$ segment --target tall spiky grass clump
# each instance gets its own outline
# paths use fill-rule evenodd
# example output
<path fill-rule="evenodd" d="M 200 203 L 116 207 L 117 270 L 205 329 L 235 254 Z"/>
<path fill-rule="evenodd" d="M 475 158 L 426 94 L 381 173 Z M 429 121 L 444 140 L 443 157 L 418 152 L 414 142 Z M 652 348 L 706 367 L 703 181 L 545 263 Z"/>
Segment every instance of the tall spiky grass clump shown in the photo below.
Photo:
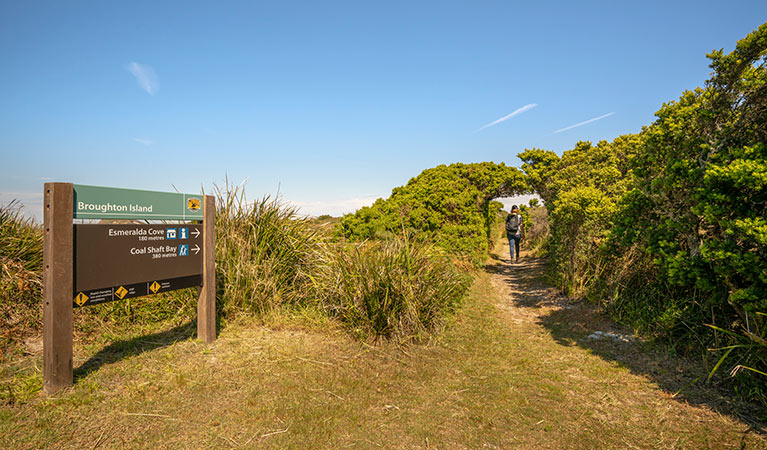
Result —
<path fill-rule="evenodd" d="M 41 226 L 35 223 L 33 219 L 24 216 L 21 211 L 21 205 L 15 200 L 4 206 L 0 205 L 0 321 L 0 328 L 7 330 L 35 328 L 39 320 L 40 300 L 42 290 L 43 236 Z"/>
<path fill-rule="evenodd" d="M 416 244 L 400 238 L 386 241 L 369 241 L 361 244 L 327 245 L 321 251 L 312 281 L 317 301 L 327 314 L 338 319 L 363 339 L 395 338 L 401 340 L 416 338 L 439 327 L 442 323 L 446 313 L 454 309 L 468 288 L 470 277 L 458 271 L 445 254 L 431 245 Z"/>
<path fill-rule="evenodd" d="M 216 217 L 216 272 L 218 291 L 217 296 L 220 307 L 225 315 L 240 309 L 261 315 L 272 312 L 282 305 L 299 302 L 305 295 L 306 273 L 310 260 L 310 255 L 317 242 L 316 233 L 305 218 L 299 217 L 295 208 L 282 202 L 277 198 L 266 196 L 254 202 L 247 202 L 244 185 L 234 186 L 228 183 L 223 187 L 216 186 L 215 193 L 217 198 Z"/>

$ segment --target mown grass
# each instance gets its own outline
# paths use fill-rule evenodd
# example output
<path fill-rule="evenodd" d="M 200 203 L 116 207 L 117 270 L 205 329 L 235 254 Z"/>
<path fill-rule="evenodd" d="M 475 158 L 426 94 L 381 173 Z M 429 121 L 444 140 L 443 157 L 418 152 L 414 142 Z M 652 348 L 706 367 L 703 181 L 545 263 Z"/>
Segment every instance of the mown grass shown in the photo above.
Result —
<path fill-rule="evenodd" d="M 75 388 L 52 397 L 33 396 L 0 406 L 0 448 L 10 448 L 575 448 L 763 448 L 766 441 L 743 425 L 709 411 L 672 400 L 646 378 L 632 374 L 625 366 L 602 358 L 585 349 L 557 341 L 541 324 L 498 309 L 507 299 L 499 298 L 488 274 L 479 274 L 467 297 L 443 329 L 426 345 L 363 344 L 339 328 L 321 329 L 294 323 L 276 329 L 259 325 L 251 316 L 240 316 L 223 329 L 215 344 L 207 347 L 193 337 L 193 327 L 176 327 L 145 336 L 115 336 L 117 344 L 106 355 L 97 343 L 76 348 L 76 367 L 96 357 L 106 360 L 97 370 L 79 371 Z M 26 356 L 15 367 L 34 373 L 39 357 Z M 3 378 L 12 377 L 4 366 Z"/>

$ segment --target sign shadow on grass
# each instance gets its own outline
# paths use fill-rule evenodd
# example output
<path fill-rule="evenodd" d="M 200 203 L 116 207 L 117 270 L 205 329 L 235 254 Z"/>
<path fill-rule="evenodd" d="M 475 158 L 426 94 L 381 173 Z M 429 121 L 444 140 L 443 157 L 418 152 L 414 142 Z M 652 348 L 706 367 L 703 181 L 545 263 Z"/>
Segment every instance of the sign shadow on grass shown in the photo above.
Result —
<path fill-rule="evenodd" d="M 74 381 L 76 382 L 105 365 L 112 364 L 129 357 L 171 346 L 175 343 L 196 338 L 196 324 L 193 320 L 167 330 L 155 333 L 117 341 L 110 344 L 99 351 L 74 370 Z"/>

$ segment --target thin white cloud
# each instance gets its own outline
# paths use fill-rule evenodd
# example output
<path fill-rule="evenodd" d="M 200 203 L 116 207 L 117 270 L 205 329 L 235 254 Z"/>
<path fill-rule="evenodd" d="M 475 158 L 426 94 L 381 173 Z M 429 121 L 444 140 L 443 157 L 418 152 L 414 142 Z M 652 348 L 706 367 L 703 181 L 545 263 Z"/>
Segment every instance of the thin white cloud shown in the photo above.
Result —
<path fill-rule="evenodd" d="M 155 142 L 151 140 L 147 139 L 135 138 L 133 138 L 134 141 L 146 146 L 150 146 L 155 144 Z"/>
<path fill-rule="evenodd" d="M 311 202 L 291 201 L 287 202 L 299 208 L 300 213 L 312 216 L 318 216 L 324 214 L 328 214 L 332 216 L 340 216 L 344 214 L 354 212 L 364 206 L 369 206 L 382 196 L 377 195 L 375 196 L 367 196 L 327 201 L 315 201 Z"/>
<path fill-rule="evenodd" d="M 532 109 L 538 106 L 537 104 L 528 104 L 520 108 L 519 108 L 511 113 L 498 119 L 479 128 L 476 132 L 477 132 L 505 121 L 519 114 L 523 113 Z"/>
<path fill-rule="evenodd" d="M 135 77 L 137 82 L 141 88 L 151 95 L 154 95 L 159 89 L 159 82 L 156 74 L 154 70 L 151 66 L 146 65 L 135 62 L 130 62 L 126 67 L 129 72 Z"/>
<path fill-rule="evenodd" d="M 617 113 L 614 112 L 610 112 L 610 113 L 594 118 L 563 128 L 558 130 L 554 132 L 554 134 L 566 131 L 586 124 L 600 120 L 613 115 Z"/>

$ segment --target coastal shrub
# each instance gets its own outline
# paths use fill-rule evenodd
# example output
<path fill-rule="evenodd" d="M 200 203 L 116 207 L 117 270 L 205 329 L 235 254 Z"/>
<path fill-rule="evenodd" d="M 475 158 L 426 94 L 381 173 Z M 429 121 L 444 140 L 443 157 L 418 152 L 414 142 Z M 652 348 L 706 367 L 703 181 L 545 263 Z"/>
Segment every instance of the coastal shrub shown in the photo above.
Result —
<path fill-rule="evenodd" d="M 390 238 L 405 231 L 411 234 L 415 240 L 433 243 L 451 254 L 463 256 L 477 265 L 483 264 L 493 239 L 492 231 L 498 218 L 497 210 L 490 205 L 493 199 L 527 192 L 528 188 L 522 173 L 516 168 L 490 162 L 485 163 L 441 165 L 424 171 L 404 186 L 395 188 L 388 199 L 378 199 L 371 207 L 364 207 L 355 213 L 344 216 L 340 222 L 339 233 L 350 241 L 359 242 L 370 239 Z"/>
<path fill-rule="evenodd" d="M 664 104 L 656 114 L 656 120 L 639 134 L 622 136 L 609 143 L 601 142 L 595 147 L 583 141 L 561 155 L 536 148 L 519 154 L 530 185 L 544 200 L 549 213 L 551 232 L 546 245 L 555 277 L 561 288 L 574 295 L 599 299 L 618 318 L 682 351 L 711 351 L 713 369 L 733 375 L 733 389 L 746 398 L 767 404 L 767 212 L 767 23 L 739 41 L 732 52 L 715 51 L 708 55 L 712 74 L 704 87 L 683 92 L 679 99 Z"/>

